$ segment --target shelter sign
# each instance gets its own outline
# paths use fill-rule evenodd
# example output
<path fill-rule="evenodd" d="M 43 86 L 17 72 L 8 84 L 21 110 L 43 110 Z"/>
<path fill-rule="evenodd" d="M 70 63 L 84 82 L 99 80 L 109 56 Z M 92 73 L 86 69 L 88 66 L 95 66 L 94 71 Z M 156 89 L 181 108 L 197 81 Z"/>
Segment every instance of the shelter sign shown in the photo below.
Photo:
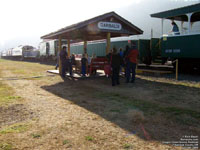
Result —
<path fill-rule="evenodd" d="M 119 30 L 117 31 L 121 30 L 122 27 L 120 23 L 108 22 L 98 22 L 98 28 L 101 29 L 114 30 Z"/>

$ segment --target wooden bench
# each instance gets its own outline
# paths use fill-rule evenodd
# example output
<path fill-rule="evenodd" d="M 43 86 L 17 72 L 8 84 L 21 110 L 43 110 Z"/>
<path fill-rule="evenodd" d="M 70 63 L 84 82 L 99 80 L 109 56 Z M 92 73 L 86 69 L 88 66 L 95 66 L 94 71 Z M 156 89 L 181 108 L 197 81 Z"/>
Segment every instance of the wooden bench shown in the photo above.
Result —
<path fill-rule="evenodd" d="M 89 74 L 91 75 L 93 71 L 100 70 L 104 70 L 104 66 L 108 64 L 108 59 L 106 58 L 93 58 L 91 61 L 91 63 L 89 69 Z"/>

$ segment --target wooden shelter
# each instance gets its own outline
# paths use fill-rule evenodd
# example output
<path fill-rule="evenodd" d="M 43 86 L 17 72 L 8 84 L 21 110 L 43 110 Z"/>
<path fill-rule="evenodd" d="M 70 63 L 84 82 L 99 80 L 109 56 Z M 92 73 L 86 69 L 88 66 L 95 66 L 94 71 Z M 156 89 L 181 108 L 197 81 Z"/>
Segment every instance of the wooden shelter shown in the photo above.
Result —
<path fill-rule="evenodd" d="M 70 42 L 77 42 L 84 41 L 84 53 L 87 53 L 87 41 L 91 41 L 98 40 L 107 39 L 107 42 L 106 53 L 108 53 L 110 48 L 110 38 L 115 37 L 127 36 L 134 35 L 142 34 L 144 32 L 143 31 L 131 23 L 114 12 L 111 12 L 104 14 L 85 21 L 75 24 L 66 27 L 54 32 L 48 34 L 41 37 L 43 39 L 59 39 L 59 52 L 61 49 L 61 40 L 63 39 L 67 39 L 68 41 L 68 55 L 70 55 Z M 61 65 L 60 63 L 59 68 L 60 74 L 61 72 Z"/>

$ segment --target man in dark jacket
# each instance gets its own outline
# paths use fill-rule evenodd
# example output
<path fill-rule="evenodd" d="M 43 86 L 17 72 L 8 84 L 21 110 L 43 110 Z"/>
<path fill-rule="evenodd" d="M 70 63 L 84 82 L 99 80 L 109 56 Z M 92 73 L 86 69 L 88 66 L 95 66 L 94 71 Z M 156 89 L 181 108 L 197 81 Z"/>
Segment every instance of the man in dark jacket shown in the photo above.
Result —
<path fill-rule="evenodd" d="M 112 74 L 112 86 L 116 86 L 114 85 L 118 84 L 116 85 L 120 84 L 119 79 L 119 74 L 120 66 L 122 63 L 122 59 L 119 54 L 119 52 L 118 54 L 116 48 L 113 48 L 113 54 L 111 56 L 111 60 Z"/>
<path fill-rule="evenodd" d="M 106 57 L 110 63 L 111 60 L 111 57 L 113 53 L 113 50 L 111 48 L 110 52 L 106 55 Z"/>
<path fill-rule="evenodd" d="M 59 54 L 62 66 L 62 75 L 60 75 L 64 78 L 65 78 L 66 72 L 67 63 L 68 55 L 66 50 L 66 46 L 64 46 L 61 51 L 60 54 Z"/>
<path fill-rule="evenodd" d="M 81 61 L 81 72 L 83 77 L 85 77 L 86 73 L 87 65 L 88 60 L 87 62 L 86 54 L 83 54 Z"/>

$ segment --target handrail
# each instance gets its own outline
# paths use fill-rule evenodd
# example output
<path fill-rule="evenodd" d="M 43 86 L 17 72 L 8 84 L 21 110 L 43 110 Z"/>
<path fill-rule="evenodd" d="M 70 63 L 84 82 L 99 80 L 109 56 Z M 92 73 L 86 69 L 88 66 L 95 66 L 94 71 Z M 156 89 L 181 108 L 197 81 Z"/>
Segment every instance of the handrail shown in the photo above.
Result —
<path fill-rule="evenodd" d="M 160 37 L 173 37 L 186 36 L 195 35 L 199 35 L 200 33 L 200 32 L 196 32 L 198 33 L 192 33 L 180 34 L 176 35 L 168 34 L 164 34 Z"/>

